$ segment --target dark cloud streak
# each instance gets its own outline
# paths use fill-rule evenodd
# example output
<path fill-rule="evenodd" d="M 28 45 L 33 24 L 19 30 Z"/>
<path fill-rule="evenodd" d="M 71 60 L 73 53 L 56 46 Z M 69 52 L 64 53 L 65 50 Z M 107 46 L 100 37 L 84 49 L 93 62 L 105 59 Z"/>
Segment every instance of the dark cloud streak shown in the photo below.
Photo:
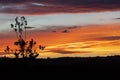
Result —
<path fill-rule="evenodd" d="M 94 40 L 106 40 L 111 41 L 116 40 L 120 40 L 120 36 L 106 36 L 108 37 L 104 37 L 94 38 Z"/>
<path fill-rule="evenodd" d="M 45 14 L 50 13 L 69 13 L 67 12 L 72 13 L 87 12 L 107 11 L 118 10 L 120 10 L 119 4 L 120 6 L 120 1 L 118 0 L 33 0 L 35 1 L 31 0 L 0 0 L 0 6 L 1 8 L 1 4 L 4 5 L 3 7 L 4 7 L 3 9 L 0 9 L 0 12 L 3 13 L 12 13 L 27 14 L 43 14 L 47 13 Z M 14 8 L 16 7 L 15 6 L 21 5 L 19 4 L 25 5 L 23 9 Z M 13 8 L 5 8 L 6 5 L 9 6 L 15 5 L 14 6 Z"/>
<path fill-rule="evenodd" d="M 40 2 L 45 3 L 54 4 L 67 5 L 76 5 L 89 4 L 119 4 L 120 2 L 119 0 L 0 0 L 0 3 L 18 3 L 22 2 L 20 3 L 27 2 Z"/>
<path fill-rule="evenodd" d="M 88 51 L 72 51 L 66 50 L 62 49 L 64 50 L 60 49 L 62 50 L 58 49 L 60 50 L 51 50 L 47 52 L 51 52 L 63 54 L 72 54 L 77 53 L 75 54 L 84 53 L 91 53 Z"/>
<path fill-rule="evenodd" d="M 113 18 L 116 20 L 120 20 L 120 18 Z"/>

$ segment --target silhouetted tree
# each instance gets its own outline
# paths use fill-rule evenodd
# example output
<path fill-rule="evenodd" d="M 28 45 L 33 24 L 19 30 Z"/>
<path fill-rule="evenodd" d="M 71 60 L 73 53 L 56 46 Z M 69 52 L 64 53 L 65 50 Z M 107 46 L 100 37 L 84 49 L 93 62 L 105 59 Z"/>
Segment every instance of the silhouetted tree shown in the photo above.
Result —
<path fill-rule="evenodd" d="M 41 50 L 44 50 L 45 46 L 39 45 L 39 49 Z"/>
<path fill-rule="evenodd" d="M 23 15 L 22 18 L 21 16 L 19 20 L 19 17 L 16 17 L 15 20 L 15 24 L 11 24 L 11 28 L 13 28 L 17 36 L 18 40 L 14 42 L 14 45 L 19 46 L 19 50 L 16 49 L 14 52 L 14 50 L 10 51 L 16 56 L 14 57 L 19 58 L 21 56 L 23 58 L 35 58 L 39 56 L 39 55 L 38 51 L 37 53 L 35 49 L 33 52 L 33 48 L 36 44 L 36 40 L 35 42 L 32 38 L 30 41 L 26 41 L 26 34 L 27 24 L 28 24 L 25 17 Z M 45 46 L 41 46 L 40 44 L 39 48 L 40 50 L 44 50 Z M 7 46 L 5 52 L 9 52 L 10 50 L 9 46 Z M 23 38 L 23 37 L 23 31 L 25 31 L 25 36 L 24 34 L 25 38 Z"/>
<path fill-rule="evenodd" d="M 10 50 L 9 46 L 6 46 L 5 52 L 8 53 L 10 52 Z"/>
<path fill-rule="evenodd" d="M 17 53 L 17 48 L 14 53 L 15 57 L 18 58 L 19 58 L 19 53 Z"/>

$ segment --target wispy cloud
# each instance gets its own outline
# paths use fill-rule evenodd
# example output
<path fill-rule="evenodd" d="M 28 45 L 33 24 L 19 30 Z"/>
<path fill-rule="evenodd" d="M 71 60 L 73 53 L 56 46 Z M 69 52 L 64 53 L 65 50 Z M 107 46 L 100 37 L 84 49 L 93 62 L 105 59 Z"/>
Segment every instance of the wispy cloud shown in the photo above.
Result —
<path fill-rule="evenodd" d="M 116 40 L 120 40 L 120 36 L 107 36 L 105 37 L 100 37 L 93 39 L 96 40 L 107 40 L 111 41 Z"/>
<path fill-rule="evenodd" d="M 0 10 L 3 11 L 9 9 L 7 10 L 11 9 L 9 10 L 13 9 L 22 10 L 27 9 L 26 5 L 22 4 L 16 5 L 18 4 L 12 4 L 6 5 L 8 4 L 4 5 L 6 4 L 0 4 Z"/>
<path fill-rule="evenodd" d="M 120 20 L 120 18 L 112 18 L 115 20 Z"/>
<path fill-rule="evenodd" d="M 47 5 L 40 3 L 30 3 L 34 6 L 43 7 L 47 6 Z"/>
<path fill-rule="evenodd" d="M 55 46 L 51 46 L 47 47 L 47 50 L 46 48 L 45 53 L 49 53 L 46 55 L 49 56 L 53 54 L 54 57 L 58 56 L 58 57 L 67 56 L 75 57 L 76 56 L 80 57 L 80 56 L 84 57 L 88 57 L 93 56 L 91 57 L 96 56 L 105 56 L 118 55 L 120 51 L 119 52 L 119 48 L 118 44 L 120 44 L 120 42 L 118 41 L 89 41 L 85 42 L 78 42 L 72 43 L 60 44 Z M 55 53 L 55 56 L 54 55 Z"/>
<path fill-rule="evenodd" d="M 50 52 L 63 54 L 74 54 L 87 53 L 91 53 L 88 51 L 73 51 L 67 50 L 63 50 L 57 49 L 59 50 L 50 50 L 46 52 Z"/>
<path fill-rule="evenodd" d="M 37 43 L 37 45 L 35 46 L 41 45 L 45 45 L 46 47 L 44 51 L 40 51 L 40 53 L 43 52 L 45 53 L 40 55 L 40 56 L 49 57 L 49 56 L 51 57 L 60 56 L 58 57 L 67 56 L 88 56 L 105 56 L 119 54 L 120 52 L 119 47 L 120 49 L 120 41 L 119 43 L 120 35 L 119 36 L 120 29 L 119 24 L 107 24 L 105 25 L 95 25 L 90 26 L 78 27 L 74 29 L 70 29 L 70 32 L 66 34 L 59 32 L 54 33 L 50 31 L 48 28 L 45 32 L 40 30 L 33 30 L 28 32 L 30 34 L 27 34 L 27 40 L 30 40 L 31 36 L 32 36 Z M 11 32 L 5 34 L 1 34 L 1 31 L 0 33 L 0 49 L 1 49 L 5 50 L 3 49 L 7 46 L 5 45 L 9 45 L 14 49 L 15 49 L 13 45 L 14 41 L 16 41 L 17 40 L 15 35 Z"/>
<path fill-rule="evenodd" d="M 120 10 L 119 4 L 120 6 L 120 1 L 118 0 L 73 0 L 75 1 L 71 0 L 64 0 L 66 1 L 62 0 L 36 0 L 32 1 L 34 0 L 27 0 L 23 1 L 9 0 L 10 1 L 6 0 L 2 0 L 1 2 L 0 0 L 1 6 L 0 4 L 1 9 L 0 7 L 0 12 L 5 13 L 11 13 L 26 14 L 41 14 L 56 13 L 73 13 L 88 12 L 92 12 L 105 11 Z"/>
<path fill-rule="evenodd" d="M 63 14 L 65 13 L 60 14 L 56 14 L 42 15 L 33 15 L 35 16 L 29 15 L 25 15 L 25 16 L 29 23 L 27 24 L 33 27 L 40 28 L 44 28 L 53 26 L 57 27 L 66 26 L 70 27 L 71 26 L 79 26 L 94 25 L 114 23 L 119 23 L 119 20 L 114 20 L 114 18 L 119 17 L 120 11 L 115 11 L 113 12 L 108 12 L 94 13 L 96 12 L 92 13 L 82 13 L 78 14 L 74 13 L 70 14 L 72 13 Z M 0 27 L 0 30 L 7 28 L 8 29 L 10 27 L 10 23 L 13 23 L 14 22 L 14 18 L 19 15 L 15 14 L 0 14 L 0 23 L 2 27 Z M 6 27 L 3 27 L 4 26 Z"/>

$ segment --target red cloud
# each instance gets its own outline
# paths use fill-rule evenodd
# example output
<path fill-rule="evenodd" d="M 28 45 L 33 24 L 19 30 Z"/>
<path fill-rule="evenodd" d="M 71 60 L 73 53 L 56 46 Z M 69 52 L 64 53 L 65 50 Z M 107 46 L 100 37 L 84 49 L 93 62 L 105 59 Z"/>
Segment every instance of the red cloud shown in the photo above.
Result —
<path fill-rule="evenodd" d="M 57 13 L 73 13 L 88 12 L 92 12 L 105 11 L 120 10 L 119 4 L 120 6 L 120 1 L 116 0 L 96 0 L 98 1 L 94 0 L 73 0 L 75 1 L 71 0 L 45 0 L 47 1 L 43 0 L 36 0 L 32 1 L 34 0 L 28 1 L 30 0 L 26 0 L 23 2 L 24 1 L 12 0 L 4 0 L 0 1 L 2 3 L 0 10 L 1 13 L 8 13 L 23 14 L 42 14 Z M 18 6 L 22 7 L 23 8 L 18 8 Z M 25 6 L 20 6 L 21 4 Z M 6 7 L 7 6 L 9 7 Z"/>

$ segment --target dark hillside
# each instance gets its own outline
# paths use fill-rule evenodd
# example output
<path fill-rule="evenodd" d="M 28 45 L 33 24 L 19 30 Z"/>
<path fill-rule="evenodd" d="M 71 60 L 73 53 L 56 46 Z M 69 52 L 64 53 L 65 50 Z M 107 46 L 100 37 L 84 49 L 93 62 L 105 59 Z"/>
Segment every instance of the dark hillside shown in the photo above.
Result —
<path fill-rule="evenodd" d="M 57 70 L 57 72 L 61 71 L 59 72 L 73 71 L 77 72 L 82 71 L 94 71 L 107 72 L 105 71 L 112 72 L 110 71 L 115 72 L 119 72 L 120 70 L 120 58 L 119 56 L 115 56 L 113 57 L 103 57 L 87 58 L 63 58 L 47 59 L 17 59 L 1 58 L 0 61 L 0 69 L 2 69 L 2 71 L 15 71 L 28 70 L 36 72 L 43 71 L 43 72 L 50 71 L 56 72 Z"/>

